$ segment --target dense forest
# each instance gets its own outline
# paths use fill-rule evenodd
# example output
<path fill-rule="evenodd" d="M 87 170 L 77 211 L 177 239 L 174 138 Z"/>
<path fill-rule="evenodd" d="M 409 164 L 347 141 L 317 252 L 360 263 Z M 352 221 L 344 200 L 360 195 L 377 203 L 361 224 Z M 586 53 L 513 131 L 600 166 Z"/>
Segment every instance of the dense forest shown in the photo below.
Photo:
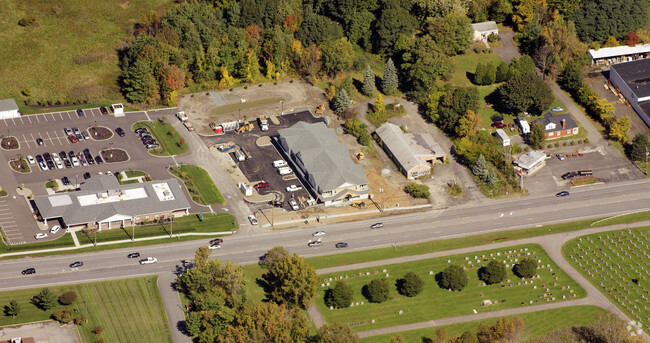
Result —
<path fill-rule="evenodd" d="M 471 45 L 472 32 L 469 23 L 490 20 L 510 26 L 519 32 L 516 38 L 521 50 L 533 58 L 537 67 L 550 76 L 559 75 L 570 60 L 583 56 L 588 45 L 594 47 L 617 45 L 633 33 L 637 40 L 650 42 L 650 35 L 646 29 L 648 0 L 329 0 L 196 0 L 180 1 L 164 13 L 151 13 L 134 27 L 133 35 L 120 53 L 122 70 L 121 89 L 128 100 L 134 103 L 159 103 L 174 105 L 181 89 L 230 88 L 237 85 L 295 77 L 311 80 L 326 78 L 333 79 L 345 72 L 365 70 L 369 58 L 377 56 L 385 60 L 392 58 L 398 72 L 400 89 L 422 104 L 435 89 L 435 81 L 448 76 L 454 67 L 449 58 L 462 53 Z"/>

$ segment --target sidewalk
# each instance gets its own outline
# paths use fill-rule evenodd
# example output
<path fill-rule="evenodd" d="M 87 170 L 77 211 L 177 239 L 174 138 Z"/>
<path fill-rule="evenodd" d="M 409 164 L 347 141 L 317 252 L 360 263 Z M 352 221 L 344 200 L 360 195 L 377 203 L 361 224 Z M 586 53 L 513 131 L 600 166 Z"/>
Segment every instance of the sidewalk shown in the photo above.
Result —
<path fill-rule="evenodd" d="M 190 343 L 191 339 L 183 333 L 185 324 L 185 313 L 182 306 L 178 292 L 175 290 L 174 285 L 176 278 L 173 273 L 163 273 L 159 275 L 157 283 L 160 293 L 164 309 L 165 309 L 167 319 L 174 343 Z"/>

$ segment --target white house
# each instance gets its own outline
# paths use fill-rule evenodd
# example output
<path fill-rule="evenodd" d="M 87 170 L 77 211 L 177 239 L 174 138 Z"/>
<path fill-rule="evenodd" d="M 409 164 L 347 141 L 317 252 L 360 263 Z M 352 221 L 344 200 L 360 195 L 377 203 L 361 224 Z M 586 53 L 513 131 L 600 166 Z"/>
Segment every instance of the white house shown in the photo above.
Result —
<path fill-rule="evenodd" d="M 526 134 L 530 133 L 530 126 L 524 117 L 518 117 L 518 122 L 520 127 L 522 131 L 522 134 Z"/>
<path fill-rule="evenodd" d="M 486 41 L 489 35 L 493 33 L 498 36 L 498 28 L 496 22 L 492 21 L 486 21 L 488 22 L 475 23 L 471 25 L 474 31 L 474 35 L 473 39 L 476 41 Z"/>
<path fill-rule="evenodd" d="M 503 147 L 511 145 L 510 144 L 510 139 L 508 135 L 501 129 L 497 129 L 496 131 L 496 135 L 502 140 Z"/>
<path fill-rule="evenodd" d="M 19 109 L 14 99 L 8 99 L 4 100 L 0 100 L 0 119 L 2 119 L 15 118 L 20 117 Z"/>

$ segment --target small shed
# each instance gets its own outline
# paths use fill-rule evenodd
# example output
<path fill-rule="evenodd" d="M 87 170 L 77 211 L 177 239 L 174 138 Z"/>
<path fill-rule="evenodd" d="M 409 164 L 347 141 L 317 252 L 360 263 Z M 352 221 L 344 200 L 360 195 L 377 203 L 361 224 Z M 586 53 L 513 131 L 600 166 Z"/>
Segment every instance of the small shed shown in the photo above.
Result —
<path fill-rule="evenodd" d="M 0 119 L 2 119 L 15 118 L 20 117 L 19 109 L 14 99 L 8 99 L 4 100 L 0 100 Z"/>
<path fill-rule="evenodd" d="M 501 129 L 497 129 L 496 132 L 497 138 L 498 136 L 501 140 L 504 147 L 510 145 L 510 139 L 508 135 Z"/>
<path fill-rule="evenodd" d="M 530 133 L 530 126 L 528 122 L 526 121 L 524 117 L 518 117 L 518 122 L 520 127 L 522 131 L 522 134 L 526 134 Z"/>
<path fill-rule="evenodd" d="M 111 107 L 114 114 L 114 116 L 124 116 L 124 108 L 122 104 L 120 103 L 118 104 L 112 104 Z"/>
<path fill-rule="evenodd" d="M 518 167 L 524 171 L 526 175 L 530 175 L 545 166 L 546 154 L 541 151 L 531 151 L 517 158 L 513 163 Z"/>
<path fill-rule="evenodd" d="M 498 36 L 498 28 L 496 22 L 492 21 L 486 21 L 488 22 L 475 23 L 471 25 L 474 31 L 474 35 L 473 39 L 476 41 L 486 41 L 489 35 L 493 33 Z"/>

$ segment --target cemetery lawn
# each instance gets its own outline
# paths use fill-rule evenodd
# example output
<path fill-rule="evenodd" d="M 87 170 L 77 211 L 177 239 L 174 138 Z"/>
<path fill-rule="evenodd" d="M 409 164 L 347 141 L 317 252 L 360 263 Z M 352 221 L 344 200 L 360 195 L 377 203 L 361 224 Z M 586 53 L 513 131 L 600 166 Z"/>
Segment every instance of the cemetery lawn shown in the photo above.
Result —
<path fill-rule="evenodd" d="M 650 308 L 648 304 L 650 297 L 650 250 L 649 246 L 650 232 L 650 227 L 605 232 L 583 236 L 567 242 L 562 249 L 566 260 L 588 280 L 633 320 L 637 320 L 644 324 L 650 322 Z"/>
<path fill-rule="evenodd" d="M 539 245 L 532 244 L 492 250 L 488 250 L 465 254 L 384 266 L 323 275 L 319 276 L 319 283 L 317 290 L 316 304 L 328 323 L 338 321 L 344 324 L 356 324 L 350 327 L 355 331 L 361 331 L 442 318 L 471 314 L 475 310 L 480 313 L 518 307 L 560 301 L 564 295 L 567 300 L 585 297 L 586 293 L 580 286 L 555 265 Z M 334 286 L 335 278 L 343 277 L 353 290 L 353 301 L 356 305 L 343 309 L 329 309 L 324 303 L 324 290 Z M 435 276 L 450 264 L 465 266 L 469 282 L 461 292 L 451 292 L 440 288 L 435 281 Z M 478 279 L 477 272 L 481 264 L 486 265 L 491 258 L 490 254 L 499 259 L 505 258 L 507 265 L 506 281 L 500 284 L 486 286 Z M 380 304 L 368 302 L 361 294 L 361 289 L 373 279 L 382 277 L 389 273 L 388 280 L 392 299 Z M 425 282 L 422 293 L 412 298 L 398 294 L 394 283 L 408 272 L 413 272 L 420 276 Z M 515 259 L 520 259 L 524 257 L 530 257 L 541 261 L 538 271 L 539 278 L 522 280 L 513 274 L 512 265 Z M 483 300 L 490 300 L 495 304 L 482 306 Z M 478 257 L 478 263 L 474 256 Z"/>
<path fill-rule="evenodd" d="M 607 311 L 597 306 L 576 306 L 572 307 L 553 309 L 516 315 L 523 320 L 528 334 L 527 338 L 532 338 L 541 336 L 554 330 L 568 327 L 588 325 L 597 322 L 598 316 L 607 313 Z M 475 333 L 480 323 L 489 325 L 493 325 L 497 320 L 497 318 L 488 319 L 488 320 L 465 322 L 442 326 L 406 331 L 398 333 L 367 337 L 359 340 L 363 343 L 389 343 L 391 337 L 400 334 L 404 337 L 405 342 L 420 342 L 423 337 L 433 338 L 436 337 L 435 331 L 440 328 L 445 329 L 449 336 L 460 336 L 465 330 L 471 330 Z"/>
<path fill-rule="evenodd" d="M 66 291 L 72 290 L 78 292 L 78 298 L 72 305 L 64 306 L 58 304 L 52 309 L 45 311 L 40 310 L 30 303 L 30 299 L 43 288 L 24 289 L 15 291 L 0 292 L 0 304 L 6 305 L 12 300 L 17 300 L 21 307 L 21 311 L 18 316 L 14 318 L 4 315 L 0 317 L 0 326 L 44 320 L 48 320 L 53 312 L 67 307 L 75 311 L 74 317 L 86 315 L 86 301 L 88 323 L 77 327 L 83 342 L 94 342 L 100 337 L 109 342 L 172 342 L 171 332 L 168 326 L 165 312 L 157 285 L 157 276 L 139 278 L 51 287 L 50 291 L 58 295 Z M 96 326 L 102 326 L 105 330 L 98 336 L 91 332 Z"/>

